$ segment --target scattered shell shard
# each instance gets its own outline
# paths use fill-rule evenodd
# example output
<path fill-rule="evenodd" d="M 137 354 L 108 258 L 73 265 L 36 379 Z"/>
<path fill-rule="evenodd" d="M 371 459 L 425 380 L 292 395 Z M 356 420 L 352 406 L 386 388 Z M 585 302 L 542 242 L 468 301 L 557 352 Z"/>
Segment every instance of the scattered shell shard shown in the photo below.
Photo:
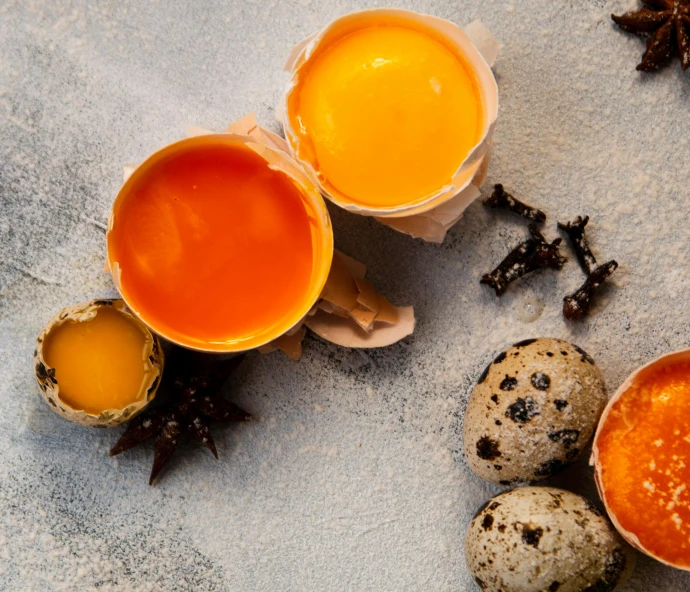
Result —
<path fill-rule="evenodd" d="M 303 321 L 303 325 L 325 340 L 338 345 L 355 348 L 373 348 L 391 345 L 413 333 L 415 325 L 414 307 L 395 307 L 365 279 L 366 266 L 345 254 L 336 250 L 334 254 L 332 267 L 321 298 Z M 301 354 L 301 342 L 305 335 L 303 327 L 296 327 L 291 332 L 261 349 L 263 354 L 279 349 L 296 360 Z"/>

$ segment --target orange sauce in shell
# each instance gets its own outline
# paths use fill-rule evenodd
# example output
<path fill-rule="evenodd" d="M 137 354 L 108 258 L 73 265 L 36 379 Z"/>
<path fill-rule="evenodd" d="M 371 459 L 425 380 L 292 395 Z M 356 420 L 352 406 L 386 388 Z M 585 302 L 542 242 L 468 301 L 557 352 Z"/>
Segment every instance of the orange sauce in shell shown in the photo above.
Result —
<path fill-rule="evenodd" d="M 200 142 L 184 141 L 178 149 L 138 169 L 118 197 L 113 213 L 113 225 L 108 237 L 109 261 L 119 267 L 121 292 L 127 302 L 155 331 L 180 344 L 201 349 L 226 350 L 228 344 L 256 345 L 253 341 L 284 325 L 297 309 L 304 308 L 312 282 L 313 252 L 313 214 L 300 189 L 285 173 L 270 169 L 266 161 L 242 143 L 228 140 L 205 140 Z"/>

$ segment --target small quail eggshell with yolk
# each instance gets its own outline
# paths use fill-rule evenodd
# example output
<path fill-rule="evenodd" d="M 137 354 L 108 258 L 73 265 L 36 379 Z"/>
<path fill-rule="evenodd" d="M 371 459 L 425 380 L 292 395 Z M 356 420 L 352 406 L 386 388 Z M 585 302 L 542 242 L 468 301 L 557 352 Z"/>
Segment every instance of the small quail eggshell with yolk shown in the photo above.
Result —
<path fill-rule="evenodd" d="M 539 338 L 522 341 L 497 356 L 480 377 L 468 403 L 464 426 L 464 444 L 465 456 L 472 471 L 481 478 L 492 483 L 507 486 L 544 479 L 559 471 L 578 457 L 591 438 L 607 401 L 607 394 L 602 374 L 591 357 L 579 347 L 558 339 Z"/>
<path fill-rule="evenodd" d="M 117 299 L 98 299 L 65 308 L 58 312 L 48 323 L 37 338 L 33 361 L 35 374 L 42 397 L 52 410 L 63 418 L 80 425 L 90 427 L 114 427 L 131 419 L 144 410 L 154 398 L 160 385 L 164 366 L 164 354 L 160 338 L 154 333 L 128 309 L 123 300 Z M 144 372 L 141 385 L 135 400 L 121 408 L 103 409 L 96 413 L 74 408 L 60 392 L 60 385 L 56 376 L 56 369 L 51 366 L 46 359 L 46 344 L 51 335 L 65 323 L 77 323 L 92 320 L 99 310 L 110 309 L 118 312 L 125 317 L 145 335 L 144 348 L 141 353 Z"/>
<path fill-rule="evenodd" d="M 524 487 L 505 492 L 495 497 L 482 507 L 470 524 L 465 543 L 467 564 L 477 586 L 485 592 L 614 592 L 627 580 L 635 565 L 635 552 L 626 544 L 607 519 L 590 501 L 576 494 L 555 488 L 539 487 Z"/>

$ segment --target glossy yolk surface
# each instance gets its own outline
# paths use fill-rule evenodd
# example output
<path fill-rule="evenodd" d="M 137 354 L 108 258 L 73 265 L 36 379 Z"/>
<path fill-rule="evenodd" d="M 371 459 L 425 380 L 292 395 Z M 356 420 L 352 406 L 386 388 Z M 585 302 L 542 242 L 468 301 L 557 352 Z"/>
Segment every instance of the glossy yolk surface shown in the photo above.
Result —
<path fill-rule="evenodd" d="M 479 140 L 483 124 L 483 110 L 477 82 L 467 61 L 429 33 L 397 25 L 365 27 L 336 40 L 312 60 L 300 74 L 295 100 L 288 108 L 294 119 L 291 126 L 300 136 L 300 156 L 313 164 L 326 184 L 331 185 L 353 202 L 376 206 L 405 205 L 437 191 L 450 182 L 454 174 Z"/>
<path fill-rule="evenodd" d="M 83 322 L 65 322 L 49 333 L 44 344 L 44 357 L 47 364 L 55 369 L 60 398 L 73 408 L 95 414 L 108 409 L 123 409 L 137 400 L 145 377 L 145 349 L 147 338 L 143 330 L 125 315 L 109 307 L 100 308 L 94 318 Z"/>
<path fill-rule="evenodd" d="M 117 261 L 121 269 L 121 290 L 130 305 L 157 331 L 181 344 L 213 349 L 213 345 L 246 340 L 284 320 L 287 315 L 303 304 L 310 285 L 312 269 L 312 234 L 310 220 L 303 196 L 286 174 L 269 169 L 265 160 L 243 145 L 220 142 L 182 150 L 154 164 L 138 177 L 114 214 L 114 224 L 109 236 L 110 261 Z"/>
<path fill-rule="evenodd" d="M 690 567 L 690 420 L 690 363 L 678 362 L 642 375 L 640 380 L 615 403 L 597 439 L 600 457 L 602 483 L 608 505 L 624 529 L 636 535 L 644 548 L 661 558 L 680 566 Z"/>

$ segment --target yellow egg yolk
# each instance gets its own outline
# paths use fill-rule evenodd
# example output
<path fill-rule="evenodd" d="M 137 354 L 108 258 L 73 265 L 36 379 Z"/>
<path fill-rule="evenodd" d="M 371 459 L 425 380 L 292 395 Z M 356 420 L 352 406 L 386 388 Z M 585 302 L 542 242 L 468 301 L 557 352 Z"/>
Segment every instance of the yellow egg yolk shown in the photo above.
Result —
<path fill-rule="evenodd" d="M 147 335 L 132 319 L 110 306 L 99 309 L 94 318 L 81 322 L 67 321 L 50 332 L 44 344 L 44 358 L 47 364 L 54 369 L 59 388 L 59 397 L 73 409 L 96 414 L 108 409 L 120 410 L 137 401 L 146 375 L 146 353 Z"/>
<path fill-rule="evenodd" d="M 644 370 L 629 389 L 613 405 L 597 437 L 596 444 L 599 452 L 600 484 L 604 491 L 608 507 L 625 530 L 636 535 L 644 548 L 658 557 L 686 569 L 690 569 L 690 425 L 688 418 L 690 411 L 690 362 L 675 362 L 661 367 Z"/>
<path fill-rule="evenodd" d="M 467 60 L 432 33 L 397 24 L 364 27 L 333 41 L 311 59 L 299 75 L 298 86 L 288 105 L 292 127 L 299 136 L 299 156 L 312 164 L 327 187 L 331 186 L 353 203 L 377 207 L 391 207 L 412 203 L 438 191 L 448 183 L 481 137 L 483 122 L 483 108 L 478 83 Z"/>

